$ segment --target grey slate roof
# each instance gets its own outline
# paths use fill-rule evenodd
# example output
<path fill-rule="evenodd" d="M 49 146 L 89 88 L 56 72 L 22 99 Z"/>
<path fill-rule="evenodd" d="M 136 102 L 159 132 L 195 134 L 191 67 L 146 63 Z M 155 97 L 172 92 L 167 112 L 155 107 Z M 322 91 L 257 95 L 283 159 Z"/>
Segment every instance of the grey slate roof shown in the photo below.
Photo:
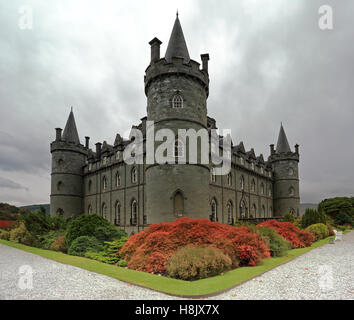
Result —
<path fill-rule="evenodd" d="M 291 151 L 286 135 L 283 127 L 282 124 L 281 124 L 276 150 L 277 153 L 284 153 L 291 152 Z"/>
<path fill-rule="evenodd" d="M 165 58 L 167 62 L 171 62 L 171 58 L 174 57 L 182 57 L 187 64 L 190 60 L 190 59 L 187 47 L 179 19 L 177 15 L 169 41 L 165 56 Z"/>
<path fill-rule="evenodd" d="M 80 142 L 78 132 L 76 126 L 74 115 L 72 109 L 71 111 L 64 129 L 62 137 L 64 141 L 71 142 L 76 144 L 80 144 Z"/>

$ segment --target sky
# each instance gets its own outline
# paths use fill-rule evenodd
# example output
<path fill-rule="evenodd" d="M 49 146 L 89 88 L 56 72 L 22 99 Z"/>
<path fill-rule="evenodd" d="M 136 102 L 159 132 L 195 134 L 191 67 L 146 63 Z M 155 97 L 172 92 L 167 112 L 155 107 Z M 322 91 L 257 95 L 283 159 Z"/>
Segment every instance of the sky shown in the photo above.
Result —
<path fill-rule="evenodd" d="M 276 143 L 281 121 L 292 149 L 296 143 L 300 145 L 300 193 L 302 203 L 317 203 L 326 198 L 337 196 L 354 196 L 354 150 L 353 146 L 354 130 L 354 62 L 354 1 L 350 0 L 241 0 L 131 1 L 113 0 L 98 1 L 88 0 L 0 0 L 0 201 L 18 205 L 49 203 L 50 189 L 50 142 L 55 140 L 55 127 L 64 127 L 72 105 L 82 144 L 85 136 L 91 136 L 91 144 L 105 140 L 112 145 L 117 132 L 127 138 L 132 125 L 137 125 L 146 112 L 143 77 L 150 58 L 149 40 L 157 37 L 163 42 L 160 51 L 164 55 L 175 18 L 177 8 L 191 58 L 200 62 L 200 54 L 209 53 L 210 94 L 208 101 L 208 115 L 216 119 L 218 128 L 231 129 L 234 145 L 243 140 L 246 150 L 254 148 L 257 155 L 269 156 L 269 144 Z M 322 30 L 318 24 L 323 14 L 318 11 L 322 5 L 329 5 L 333 11 L 333 28 Z"/>

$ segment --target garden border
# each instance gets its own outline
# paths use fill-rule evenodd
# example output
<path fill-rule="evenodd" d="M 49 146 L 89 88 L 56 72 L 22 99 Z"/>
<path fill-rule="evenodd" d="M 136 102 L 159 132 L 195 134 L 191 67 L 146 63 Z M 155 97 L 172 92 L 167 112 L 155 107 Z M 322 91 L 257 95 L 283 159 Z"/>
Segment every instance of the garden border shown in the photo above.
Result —
<path fill-rule="evenodd" d="M 224 274 L 209 278 L 193 281 L 187 281 L 169 278 L 147 273 L 119 267 L 83 257 L 72 256 L 62 253 L 28 246 L 0 239 L 0 243 L 14 248 L 38 255 L 45 258 L 93 272 L 105 275 L 132 285 L 152 290 L 172 296 L 184 298 L 192 298 L 196 299 L 201 298 L 211 297 L 233 289 L 243 283 L 261 275 L 304 254 L 313 249 L 329 243 L 329 239 L 335 237 L 329 237 L 313 243 L 310 247 L 289 250 L 285 256 L 266 259 L 259 265 L 252 267 L 243 267 L 232 270 Z M 212 287 L 217 286 L 216 292 Z M 343 235 L 351 231 L 351 230 L 343 233 Z M 191 292 L 198 292 L 196 295 Z"/>

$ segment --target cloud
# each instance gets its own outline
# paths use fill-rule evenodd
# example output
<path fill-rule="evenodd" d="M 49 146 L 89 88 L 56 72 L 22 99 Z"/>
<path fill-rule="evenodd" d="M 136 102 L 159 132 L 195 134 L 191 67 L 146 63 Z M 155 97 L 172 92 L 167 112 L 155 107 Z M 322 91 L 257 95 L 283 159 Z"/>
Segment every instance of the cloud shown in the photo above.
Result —
<path fill-rule="evenodd" d="M 0 177 L 0 188 L 15 189 L 22 189 L 27 190 L 29 189 L 9 179 L 4 178 Z"/>

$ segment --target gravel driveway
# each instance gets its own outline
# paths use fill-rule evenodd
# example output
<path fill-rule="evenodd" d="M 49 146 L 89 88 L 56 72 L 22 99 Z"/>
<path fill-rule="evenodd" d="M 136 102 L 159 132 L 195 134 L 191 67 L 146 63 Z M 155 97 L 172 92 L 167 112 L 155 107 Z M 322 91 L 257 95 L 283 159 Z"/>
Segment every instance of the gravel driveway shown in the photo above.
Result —
<path fill-rule="evenodd" d="M 75 267 L 59 263 L 39 256 L 0 244 L 0 299 L 140 299 L 144 300 L 177 299 L 174 297 L 125 283 L 109 277 L 91 272 Z M 287 263 L 267 272 L 228 291 L 210 298 L 213 299 L 339 299 L 354 300 L 354 231 L 343 236 L 343 241 L 337 241 L 334 245 L 327 244 L 311 251 Z M 27 281 L 26 273 L 29 267 L 33 270 L 33 281 Z"/>

